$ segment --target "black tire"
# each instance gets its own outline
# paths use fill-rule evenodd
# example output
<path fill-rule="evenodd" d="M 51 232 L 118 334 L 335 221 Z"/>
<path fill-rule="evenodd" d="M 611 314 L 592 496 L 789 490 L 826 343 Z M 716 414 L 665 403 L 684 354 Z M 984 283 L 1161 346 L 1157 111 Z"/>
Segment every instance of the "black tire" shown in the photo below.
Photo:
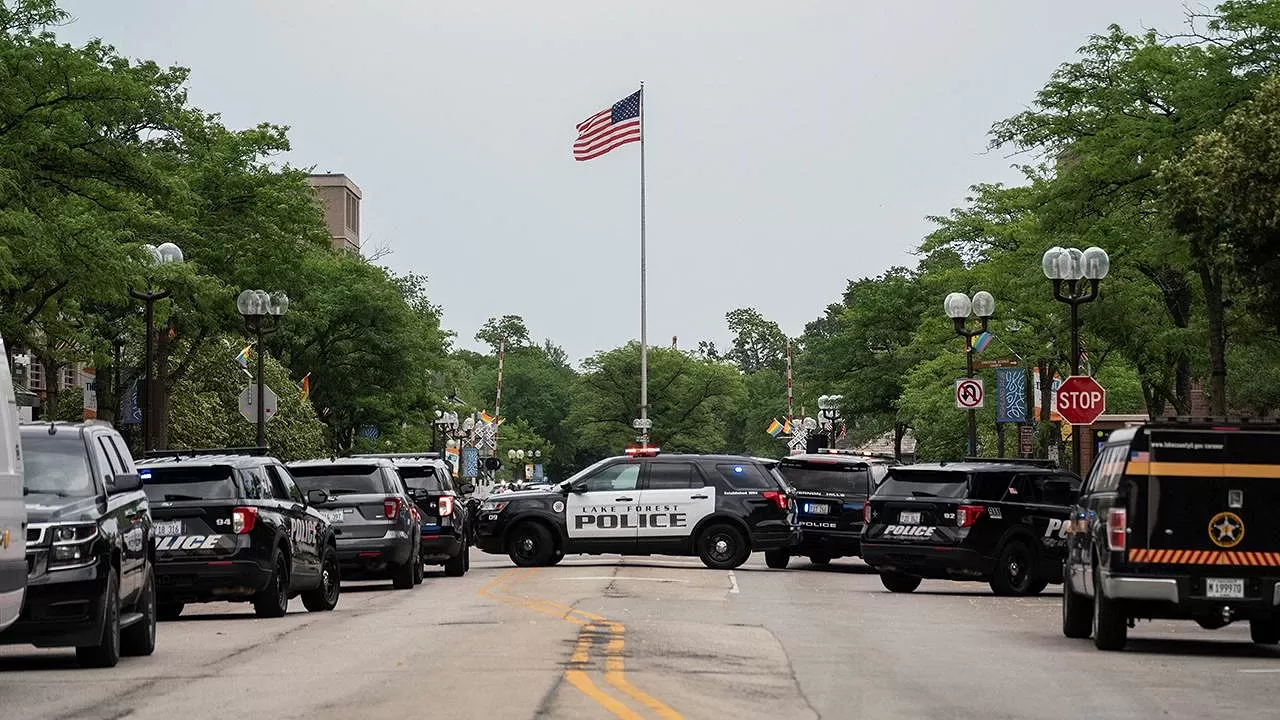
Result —
<path fill-rule="evenodd" d="M 256 615 L 263 618 L 276 618 L 285 616 L 288 610 L 290 577 L 288 564 L 283 553 L 277 551 L 273 561 L 273 573 L 265 589 L 252 596 L 252 602 Z"/>
<path fill-rule="evenodd" d="M 709 526 L 699 535 L 696 545 L 699 557 L 707 568 L 722 570 L 727 570 L 739 567 L 748 559 L 751 553 L 750 547 L 743 535 L 737 528 L 731 525 L 718 523 Z"/>
<path fill-rule="evenodd" d="M 406 590 L 413 589 L 416 585 L 415 579 L 417 574 L 420 570 L 414 570 L 421 567 L 422 562 L 420 557 L 419 550 L 416 546 L 412 551 L 410 559 L 405 564 L 394 567 L 392 577 L 392 585 L 394 589 L 401 590 Z"/>
<path fill-rule="evenodd" d="M 465 543 L 457 555 L 447 560 L 444 566 L 446 576 L 451 577 L 461 577 L 466 573 L 469 562 L 469 545 Z"/>
<path fill-rule="evenodd" d="M 1069 579 L 1063 584 L 1062 619 L 1062 631 L 1065 637 L 1076 639 L 1088 639 L 1092 633 L 1093 611 L 1093 605 L 1089 599 L 1072 591 Z"/>
<path fill-rule="evenodd" d="M 546 565 L 553 566 L 558 564 L 564 559 L 565 555 L 564 552 L 556 551 Z"/>
<path fill-rule="evenodd" d="M 122 656 L 149 656 L 153 654 L 156 646 L 157 624 L 156 586 L 154 569 L 149 568 L 143 589 L 138 601 L 136 611 L 142 614 L 142 620 L 122 631 L 120 644 Z"/>
<path fill-rule="evenodd" d="M 766 566 L 773 569 L 784 569 L 788 566 L 791 555 L 785 548 L 766 551 L 765 556 Z"/>
<path fill-rule="evenodd" d="M 424 563 L 420 558 L 414 565 L 414 585 L 420 585 L 425 580 L 425 570 Z"/>
<path fill-rule="evenodd" d="M 107 584 L 102 597 L 104 608 L 104 619 L 99 644 L 92 646 L 76 647 L 77 662 L 84 667 L 103 668 L 115 667 L 119 661 L 121 653 L 120 607 L 118 571 L 111 569 L 108 573 Z"/>
<path fill-rule="evenodd" d="M 883 586 L 892 593 L 910 593 L 917 589 L 923 580 L 919 577 L 893 572 L 881 572 L 880 577 Z"/>
<path fill-rule="evenodd" d="M 1001 596 L 1025 596 L 1039 594 L 1047 584 L 1041 585 L 1041 580 L 1035 573 L 1037 562 L 1037 554 L 1033 548 L 1021 540 L 1012 540 L 1005 544 L 998 555 L 989 584 L 995 594 Z"/>
<path fill-rule="evenodd" d="M 338 563 L 335 550 L 330 548 L 325 551 L 321 561 L 320 576 L 320 583 L 316 588 L 303 592 L 301 596 L 304 607 L 310 612 L 323 612 L 332 611 L 336 606 L 340 597 L 341 587 L 340 567 Z"/>
<path fill-rule="evenodd" d="M 812 555 L 808 558 L 813 565 L 826 566 L 831 562 L 832 558 L 825 555 Z"/>
<path fill-rule="evenodd" d="M 185 607 L 184 603 L 168 602 L 157 604 L 157 615 L 159 620 L 164 621 L 170 621 L 178 619 Z"/>
<path fill-rule="evenodd" d="M 1116 602 L 1106 597 L 1102 586 L 1100 569 L 1095 565 L 1094 578 L 1094 594 L 1092 631 L 1095 647 L 1100 650 L 1113 651 L 1123 650 L 1127 642 L 1127 619 Z"/>
<path fill-rule="evenodd" d="M 1265 645 L 1275 645 L 1280 642 L 1280 623 L 1275 618 L 1262 620 L 1262 619 L 1250 620 L 1250 635 L 1253 643 Z"/>
<path fill-rule="evenodd" d="M 517 526 L 511 533 L 507 544 L 509 557 L 516 566 L 523 567 L 535 567 L 550 565 L 557 552 L 551 533 L 543 525 L 533 522 L 526 522 Z"/>

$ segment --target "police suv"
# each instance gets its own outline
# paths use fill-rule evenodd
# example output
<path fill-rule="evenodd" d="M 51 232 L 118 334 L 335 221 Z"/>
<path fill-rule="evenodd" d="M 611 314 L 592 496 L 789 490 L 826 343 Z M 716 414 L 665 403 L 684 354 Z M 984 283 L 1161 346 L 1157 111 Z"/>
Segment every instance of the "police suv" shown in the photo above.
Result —
<path fill-rule="evenodd" d="M 661 455 L 656 448 L 629 449 L 627 455 L 601 460 L 550 489 L 512 492 L 489 497 L 479 509 L 477 547 L 493 554 L 507 553 L 517 566 L 556 565 L 566 554 L 697 555 L 708 568 L 729 569 L 742 565 L 753 552 L 791 546 L 799 540 L 794 501 L 785 482 L 777 472 L 776 461 L 728 455 Z"/>
<path fill-rule="evenodd" d="M 795 494 L 802 539 L 797 546 L 772 550 L 766 553 L 766 562 L 770 568 L 785 568 L 792 556 L 807 556 L 813 564 L 824 565 L 837 558 L 861 555 L 860 538 L 863 526 L 863 508 L 870 494 L 885 478 L 890 467 L 898 464 L 893 458 L 831 449 L 820 453 L 793 455 L 780 460 L 779 471 Z"/>
<path fill-rule="evenodd" d="M 1036 595 L 1050 583 L 1061 583 L 1070 513 L 1081 483 L 1077 476 L 1054 468 L 1051 463 L 1026 460 L 971 459 L 964 462 L 894 466 L 864 508 L 863 560 L 880 572 L 882 584 L 892 592 L 911 592 L 919 586 L 922 578 L 987 581 L 997 595 Z"/>

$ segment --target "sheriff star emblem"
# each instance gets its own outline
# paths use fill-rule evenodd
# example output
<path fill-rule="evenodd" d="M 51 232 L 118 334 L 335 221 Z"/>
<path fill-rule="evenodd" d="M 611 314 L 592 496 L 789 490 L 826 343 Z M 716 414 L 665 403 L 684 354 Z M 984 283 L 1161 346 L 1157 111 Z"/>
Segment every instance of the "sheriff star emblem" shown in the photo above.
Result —
<path fill-rule="evenodd" d="M 1208 528 L 1209 537 L 1214 544 L 1223 548 L 1231 548 L 1239 544 L 1244 537 L 1245 529 L 1243 521 L 1237 514 L 1230 512 L 1220 512 L 1210 520 Z"/>

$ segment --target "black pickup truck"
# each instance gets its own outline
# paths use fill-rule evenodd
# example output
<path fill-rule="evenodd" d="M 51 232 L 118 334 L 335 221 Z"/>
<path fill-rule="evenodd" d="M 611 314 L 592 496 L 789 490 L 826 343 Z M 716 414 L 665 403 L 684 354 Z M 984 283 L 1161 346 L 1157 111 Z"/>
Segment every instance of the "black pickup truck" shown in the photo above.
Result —
<path fill-rule="evenodd" d="M 336 606 L 341 589 L 334 529 L 326 517 L 312 507 L 329 499 L 321 490 L 303 494 L 283 464 L 253 448 L 156 452 L 144 462 L 140 472 L 155 521 L 155 545 L 159 584 L 159 612 L 161 619 L 177 619 L 186 604 L 219 601 L 249 601 L 261 618 L 286 615 L 290 598 L 300 595 L 308 611 L 330 611 Z"/>

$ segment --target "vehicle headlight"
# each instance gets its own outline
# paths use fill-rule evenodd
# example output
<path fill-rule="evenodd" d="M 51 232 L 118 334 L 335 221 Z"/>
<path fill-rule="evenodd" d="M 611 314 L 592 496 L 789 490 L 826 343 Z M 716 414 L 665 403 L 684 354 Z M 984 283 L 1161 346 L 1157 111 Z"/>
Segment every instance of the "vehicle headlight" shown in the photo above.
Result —
<path fill-rule="evenodd" d="M 51 530 L 52 545 L 48 562 L 48 569 L 52 570 L 86 566 L 93 563 L 92 544 L 98 535 L 97 526 L 92 524 L 55 525 Z"/>
<path fill-rule="evenodd" d="M 480 508 L 481 512 L 500 512 L 510 503 L 506 501 L 486 501 Z"/>

